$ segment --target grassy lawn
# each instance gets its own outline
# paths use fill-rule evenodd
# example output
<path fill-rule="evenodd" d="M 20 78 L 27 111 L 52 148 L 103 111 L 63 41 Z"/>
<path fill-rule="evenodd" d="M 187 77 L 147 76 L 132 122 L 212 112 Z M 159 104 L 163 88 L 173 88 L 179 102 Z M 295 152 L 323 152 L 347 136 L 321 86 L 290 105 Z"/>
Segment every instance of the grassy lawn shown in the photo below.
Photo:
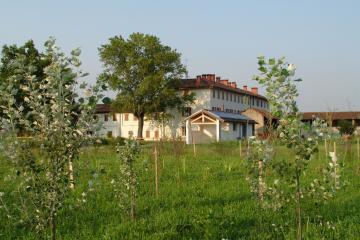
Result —
<path fill-rule="evenodd" d="M 236 142 L 219 144 L 201 145 L 196 147 L 197 157 L 193 157 L 192 146 L 187 146 L 182 152 L 170 142 L 159 146 L 160 155 L 159 162 L 159 197 L 155 196 L 154 162 L 152 154 L 152 143 L 144 144 L 142 154 L 136 165 L 139 182 L 137 205 L 137 221 L 133 222 L 123 217 L 122 210 L 118 207 L 110 182 L 118 173 L 118 159 L 113 146 L 105 146 L 83 149 L 80 159 L 75 166 L 75 180 L 77 184 L 66 205 L 58 216 L 58 239 L 65 239 L 263 239 L 295 239 L 295 208 L 291 206 L 278 212 L 261 211 L 249 190 L 246 178 L 247 173 L 245 159 L 239 156 L 239 149 Z M 347 186 L 339 191 L 334 198 L 325 203 L 316 204 L 307 199 L 303 200 L 304 216 L 304 238 L 309 239 L 360 239 L 360 161 L 357 157 L 355 143 L 345 156 L 344 146 L 339 145 L 340 162 L 343 166 L 341 177 L 348 182 Z M 37 239 L 26 226 L 10 224 L 5 212 L 0 210 L 0 239 Z M 321 177 L 321 167 L 327 165 L 323 148 L 315 155 L 303 179 L 307 181 Z M 13 189 L 13 184 L 9 180 L 10 168 L 7 162 L 1 159 L 0 172 L 0 191 L 6 193 Z M 284 147 L 277 147 L 276 158 L 291 158 L 290 154 Z M 95 189 L 87 193 L 86 203 L 81 201 L 81 193 L 88 190 L 89 180 Z M 11 203 L 7 194 L 3 199 Z M 336 228 L 328 228 L 327 221 Z M 272 171 L 268 170 L 267 174 L 271 177 Z"/>

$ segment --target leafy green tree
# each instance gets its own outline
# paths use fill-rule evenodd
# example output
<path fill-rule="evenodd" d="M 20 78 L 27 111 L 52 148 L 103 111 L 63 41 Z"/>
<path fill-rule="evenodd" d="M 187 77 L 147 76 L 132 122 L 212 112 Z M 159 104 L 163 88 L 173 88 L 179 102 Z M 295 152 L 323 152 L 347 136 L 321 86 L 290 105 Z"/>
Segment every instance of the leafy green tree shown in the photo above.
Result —
<path fill-rule="evenodd" d="M 24 113 L 28 113 L 30 109 L 27 102 L 23 100 L 28 96 L 27 90 L 28 88 L 28 82 L 25 75 L 29 74 L 36 76 L 35 81 L 38 81 L 45 78 L 44 69 L 50 64 L 50 60 L 37 50 L 33 41 L 29 39 L 23 46 L 9 45 L 4 45 L 1 52 L 0 75 L 0 89 L 5 89 L 8 87 L 13 91 L 12 93 L 15 101 L 11 104 L 14 107 L 22 106 Z M 8 105 L 8 99 L 4 99 L 1 103 L 3 105 Z M 0 108 L 0 117 L 6 117 L 6 115 Z M 20 130 L 24 129 L 23 125 L 19 125 Z"/>
<path fill-rule="evenodd" d="M 329 186 L 327 180 L 332 173 L 332 169 L 328 171 L 324 172 L 323 181 L 315 180 L 307 187 L 302 178 L 309 163 L 314 153 L 318 151 L 318 146 L 322 139 L 330 133 L 326 123 L 322 122 L 318 119 L 314 120 L 310 127 L 305 125 L 301 120 L 301 114 L 299 111 L 296 100 L 298 93 L 295 82 L 300 80 L 294 78 L 296 67 L 292 64 L 288 64 L 284 58 L 276 59 L 266 59 L 262 56 L 258 58 L 259 74 L 253 78 L 266 88 L 266 96 L 269 102 L 272 115 L 279 119 L 279 124 L 276 130 L 280 141 L 293 151 L 294 158 L 279 162 L 279 176 L 283 178 L 272 185 L 272 187 L 268 187 L 267 192 L 270 192 L 277 201 L 278 206 L 282 198 L 285 205 L 293 199 L 296 206 L 297 238 L 299 240 L 303 239 L 302 234 L 302 201 L 304 201 L 304 196 L 316 197 L 325 200 L 332 196 L 334 189 Z M 284 189 L 292 190 L 288 193 Z"/>
<path fill-rule="evenodd" d="M 153 113 L 164 112 L 169 109 L 176 108 L 180 109 L 194 100 L 192 95 L 180 95 L 177 90 L 180 84 L 181 79 L 186 71 L 185 67 L 182 65 L 179 53 L 168 46 L 162 44 L 156 36 L 139 33 L 132 33 L 127 40 L 120 36 L 116 36 L 109 39 L 109 43 L 102 45 L 99 49 L 100 58 L 104 65 L 104 71 L 100 75 L 98 80 L 104 83 L 112 89 L 118 92 L 117 96 L 112 105 L 115 110 L 122 112 L 132 112 L 138 119 L 138 129 L 137 138 L 142 139 L 143 125 L 145 116 L 150 117 Z"/>
<path fill-rule="evenodd" d="M 14 171 L 18 173 L 13 178 L 16 191 L 8 193 L 14 199 L 11 203 L 12 208 L 6 208 L 9 219 L 16 223 L 26 223 L 36 231 L 38 238 L 46 237 L 47 233 L 51 232 L 51 239 L 56 239 L 57 219 L 58 212 L 66 205 L 66 201 L 71 185 L 71 175 L 70 163 L 78 158 L 80 149 L 84 142 L 90 140 L 95 125 L 93 117 L 96 104 L 100 98 L 98 85 L 90 89 L 84 83 L 79 86 L 84 90 L 86 96 L 80 99 L 75 91 L 78 79 L 85 75 L 77 69 L 81 63 L 79 59 L 80 51 L 77 49 L 72 51 L 69 57 L 65 56 L 55 44 L 55 39 L 49 39 L 45 44 L 46 49 L 44 55 L 50 60 L 50 64 L 44 69 L 43 75 L 40 79 L 31 71 L 32 67 L 23 64 L 24 57 L 20 53 L 12 62 L 25 76 L 24 88 L 25 94 L 22 100 L 28 105 L 29 112 L 24 112 L 24 106 L 16 104 L 17 91 L 15 85 L 9 85 L 5 88 L 0 89 L 0 102 L 7 102 L 0 107 L 6 116 L 0 121 L 1 129 L 6 130 L 0 132 L 0 144 L 1 154 L 13 163 Z M 37 144 L 38 148 L 33 148 L 27 140 L 23 140 L 16 137 L 19 130 L 17 127 L 19 123 L 31 134 L 33 142 Z M 19 75 L 15 72 L 8 76 L 10 82 L 14 81 Z M 73 106 L 76 98 L 78 100 L 75 108 Z"/>

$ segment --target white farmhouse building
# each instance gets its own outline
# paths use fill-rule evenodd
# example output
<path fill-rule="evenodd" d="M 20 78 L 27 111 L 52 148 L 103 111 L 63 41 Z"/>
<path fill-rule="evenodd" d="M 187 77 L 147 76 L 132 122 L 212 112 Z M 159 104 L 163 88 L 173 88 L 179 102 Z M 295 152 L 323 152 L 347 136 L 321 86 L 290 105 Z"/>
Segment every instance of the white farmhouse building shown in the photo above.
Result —
<path fill-rule="evenodd" d="M 145 119 L 143 136 L 145 140 L 157 140 L 161 138 L 181 138 L 189 144 L 193 142 L 198 143 L 203 143 L 219 141 L 234 140 L 254 135 L 259 123 L 252 118 L 242 113 L 253 108 L 262 110 L 258 112 L 263 112 L 268 110 L 268 103 L 266 98 L 258 94 L 258 89 L 255 87 L 250 90 L 245 86 L 241 89 L 237 88 L 237 83 L 223 80 L 213 74 L 204 74 L 192 79 L 183 79 L 179 90 L 179 94 L 195 93 L 195 101 L 182 112 L 174 110 L 170 111 L 173 118 L 165 123 L 160 123 L 149 121 Z M 137 119 L 133 114 L 127 113 L 113 113 L 108 105 L 101 104 L 97 106 L 97 116 L 103 124 L 103 129 L 98 132 L 98 135 L 103 136 L 122 137 L 126 138 L 137 133 Z"/>

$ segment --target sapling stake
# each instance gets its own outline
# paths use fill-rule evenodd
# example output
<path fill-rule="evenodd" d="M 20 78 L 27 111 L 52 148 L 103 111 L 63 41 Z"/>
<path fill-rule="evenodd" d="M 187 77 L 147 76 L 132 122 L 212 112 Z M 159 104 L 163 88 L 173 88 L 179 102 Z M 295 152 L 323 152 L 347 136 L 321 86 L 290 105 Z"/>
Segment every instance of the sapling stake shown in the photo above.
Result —
<path fill-rule="evenodd" d="M 328 156 L 328 149 L 327 144 L 327 140 L 325 137 L 324 141 L 325 155 L 326 160 Z"/>
<path fill-rule="evenodd" d="M 193 135 L 192 135 L 193 149 L 193 154 L 195 158 L 196 156 L 196 146 L 195 141 Z"/>
<path fill-rule="evenodd" d="M 156 197 L 158 197 L 159 193 L 158 178 L 158 158 L 157 145 L 155 144 L 154 152 L 155 166 L 154 165 L 155 173 L 155 189 Z"/>
<path fill-rule="evenodd" d="M 239 155 L 241 158 L 242 154 L 242 147 L 241 138 L 239 141 Z"/>
<path fill-rule="evenodd" d="M 258 162 L 258 167 L 259 175 L 258 179 L 259 183 L 258 182 L 259 186 L 259 196 L 260 204 L 262 204 L 264 199 L 264 190 L 263 173 L 263 160 L 260 159 Z"/>
<path fill-rule="evenodd" d="M 358 162 L 360 159 L 360 147 L 359 138 L 357 138 L 357 152 Z"/>

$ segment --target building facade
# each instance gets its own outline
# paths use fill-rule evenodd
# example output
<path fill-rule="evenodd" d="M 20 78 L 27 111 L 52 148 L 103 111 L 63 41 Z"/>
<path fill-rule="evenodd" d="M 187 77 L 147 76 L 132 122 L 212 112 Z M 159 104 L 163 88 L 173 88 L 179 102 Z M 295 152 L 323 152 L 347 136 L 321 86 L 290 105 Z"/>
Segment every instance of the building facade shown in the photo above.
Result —
<path fill-rule="evenodd" d="M 161 138 L 181 138 L 188 143 L 203 143 L 217 141 L 233 140 L 254 135 L 257 122 L 250 117 L 243 114 L 245 110 L 253 108 L 263 111 L 267 111 L 269 106 L 266 98 L 258 93 L 258 89 L 255 87 L 249 89 L 244 85 L 242 89 L 238 88 L 236 83 L 216 77 L 215 74 L 204 74 L 191 79 L 182 79 L 178 94 L 188 94 L 193 93 L 195 96 L 195 101 L 181 112 L 174 110 L 168 111 L 173 117 L 165 122 L 160 122 L 150 121 L 145 119 L 143 134 L 144 140 L 157 140 Z M 108 105 L 98 105 L 97 116 L 103 125 L 103 129 L 97 133 L 101 136 L 123 137 L 127 138 L 131 135 L 136 135 L 138 123 L 136 118 L 133 114 L 127 113 L 113 113 Z"/>

